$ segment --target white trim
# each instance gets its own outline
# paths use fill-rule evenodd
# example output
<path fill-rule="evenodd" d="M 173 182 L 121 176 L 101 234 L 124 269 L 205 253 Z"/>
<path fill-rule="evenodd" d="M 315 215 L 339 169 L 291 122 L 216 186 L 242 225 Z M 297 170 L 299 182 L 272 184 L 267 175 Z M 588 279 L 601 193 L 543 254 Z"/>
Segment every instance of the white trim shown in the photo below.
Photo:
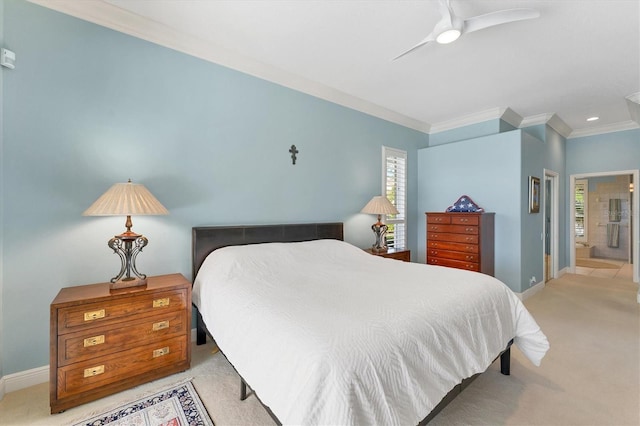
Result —
<path fill-rule="evenodd" d="M 494 108 L 487 110 L 462 116 L 443 122 L 436 124 L 432 124 L 430 127 L 429 134 L 439 133 L 445 131 L 454 129 L 465 126 L 501 118 L 507 108 Z"/>
<path fill-rule="evenodd" d="M 631 120 L 623 122 L 610 124 L 597 127 L 573 130 L 567 138 L 570 139 L 582 137 L 599 135 L 609 133 L 630 130 L 636 129 L 640 128 L 640 124 L 634 121 Z"/>
<path fill-rule="evenodd" d="M 558 254 L 559 250 L 559 174 L 556 172 L 545 168 L 543 174 L 545 178 L 550 177 L 552 187 L 551 216 L 551 228 L 550 233 L 551 247 L 550 252 L 552 266 L 550 279 L 557 278 L 558 274 L 558 266 L 559 258 Z M 546 207 L 545 203 L 547 198 L 545 193 L 543 204 L 543 210 L 546 215 Z M 546 221 L 543 220 L 543 236 L 546 232 Z M 544 262 L 545 248 L 543 243 L 543 269 L 544 267 Z M 546 182 L 544 187 L 546 192 Z M 543 273 L 543 283 L 544 281 L 544 271 Z"/>
<path fill-rule="evenodd" d="M 510 108 L 506 108 L 503 113 L 501 117 L 502 120 L 513 126 L 517 128 L 520 128 L 523 120 L 523 117 L 518 114 Z"/>
<path fill-rule="evenodd" d="M 12 392 L 36 385 L 50 381 L 49 380 L 49 365 L 44 366 L 7 375 L 1 378 L 3 384 L 2 389 L 4 393 L 8 393 Z"/>
<path fill-rule="evenodd" d="M 541 291 L 545 288 L 545 283 L 543 282 L 539 282 L 541 283 L 537 283 L 533 286 L 521 293 L 515 293 L 518 298 L 522 301 L 524 301 L 534 295 Z"/>
<path fill-rule="evenodd" d="M 640 124 L 640 92 L 638 92 L 628 96 L 625 98 L 630 115 L 633 121 Z"/>
<path fill-rule="evenodd" d="M 631 102 L 638 104 L 640 104 L 640 92 L 636 92 L 624 98 Z"/>

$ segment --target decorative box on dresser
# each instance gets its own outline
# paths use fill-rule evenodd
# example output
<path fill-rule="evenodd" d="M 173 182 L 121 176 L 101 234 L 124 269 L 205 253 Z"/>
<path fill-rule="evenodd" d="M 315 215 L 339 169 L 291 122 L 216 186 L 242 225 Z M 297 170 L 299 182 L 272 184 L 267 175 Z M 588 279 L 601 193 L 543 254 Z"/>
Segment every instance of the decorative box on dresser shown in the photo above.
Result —
<path fill-rule="evenodd" d="M 494 213 L 462 212 L 426 212 L 427 235 L 426 248 L 426 260 L 427 264 L 437 265 L 469 270 L 483 273 L 494 276 Z"/>
<path fill-rule="evenodd" d="M 51 413 L 57 413 L 73 407 L 161 377 L 186 370 L 190 367 L 191 351 L 190 345 L 191 313 L 191 285 L 181 273 L 148 277 L 146 287 L 110 290 L 110 283 L 104 283 L 62 288 L 50 306 L 50 401 Z"/>

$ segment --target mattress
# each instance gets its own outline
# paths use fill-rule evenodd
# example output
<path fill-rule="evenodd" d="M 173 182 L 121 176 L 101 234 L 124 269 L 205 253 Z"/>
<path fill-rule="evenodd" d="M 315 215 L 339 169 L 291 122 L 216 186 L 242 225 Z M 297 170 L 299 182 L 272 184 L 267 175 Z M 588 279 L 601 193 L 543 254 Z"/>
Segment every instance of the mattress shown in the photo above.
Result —
<path fill-rule="evenodd" d="M 283 424 L 386 424 L 418 424 L 456 384 L 477 373 L 484 372 L 513 337 L 515 344 L 533 364 L 539 365 L 549 346 L 547 339 L 523 304 L 505 284 L 490 276 L 473 272 L 424 264 L 408 263 L 371 255 L 345 242 L 334 240 L 319 240 L 299 243 L 272 243 L 227 247 L 212 252 L 203 263 L 194 282 L 193 299 L 209 331 L 232 365 Z"/>

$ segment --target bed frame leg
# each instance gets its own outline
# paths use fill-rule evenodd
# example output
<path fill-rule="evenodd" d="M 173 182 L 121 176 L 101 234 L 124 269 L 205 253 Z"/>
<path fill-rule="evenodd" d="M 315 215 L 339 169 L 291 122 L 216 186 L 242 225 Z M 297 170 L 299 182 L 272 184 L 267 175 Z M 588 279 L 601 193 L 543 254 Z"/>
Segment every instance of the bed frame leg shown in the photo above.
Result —
<path fill-rule="evenodd" d="M 247 392 L 247 386 L 245 382 L 241 379 L 240 398 L 241 401 L 243 401 L 248 397 Z"/>
<path fill-rule="evenodd" d="M 203 321 L 201 314 L 197 311 L 196 318 L 196 323 L 197 327 L 196 330 L 196 344 L 198 345 L 202 345 L 206 343 L 206 328 Z"/>
<path fill-rule="evenodd" d="M 504 375 L 510 375 L 510 347 L 509 347 L 500 355 L 501 373 Z"/>

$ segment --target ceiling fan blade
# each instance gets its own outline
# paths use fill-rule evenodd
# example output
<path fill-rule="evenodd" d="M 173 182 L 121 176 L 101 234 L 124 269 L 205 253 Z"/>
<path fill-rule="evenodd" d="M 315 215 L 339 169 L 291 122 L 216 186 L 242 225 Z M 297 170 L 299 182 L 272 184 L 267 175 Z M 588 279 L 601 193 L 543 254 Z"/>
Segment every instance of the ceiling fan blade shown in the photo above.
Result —
<path fill-rule="evenodd" d="M 453 23 L 453 17 L 455 16 L 452 9 L 450 5 L 450 0 L 440 0 L 438 3 L 438 7 L 440 12 L 441 18 L 438 24 L 442 25 L 451 26 Z"/>
<path fill-rule="evenodd" d="M 396 60 L 404 56 L 425 45 L 430 42 L 434 41 L 435 39 L 435 34 L 432 32 L 426 37 L 417 44 L 412 47 L 406 51 L 392 59 Z"/>
<path fill-rule="evenodd" d="M 464 20 L 463 32 L 468 33 L 486 28 L 511 22 L 529 19 L 538 18 L 540 15 L 539 11 L 532 9 L 509 9 L 485 14 L 469 18 Z"/>

